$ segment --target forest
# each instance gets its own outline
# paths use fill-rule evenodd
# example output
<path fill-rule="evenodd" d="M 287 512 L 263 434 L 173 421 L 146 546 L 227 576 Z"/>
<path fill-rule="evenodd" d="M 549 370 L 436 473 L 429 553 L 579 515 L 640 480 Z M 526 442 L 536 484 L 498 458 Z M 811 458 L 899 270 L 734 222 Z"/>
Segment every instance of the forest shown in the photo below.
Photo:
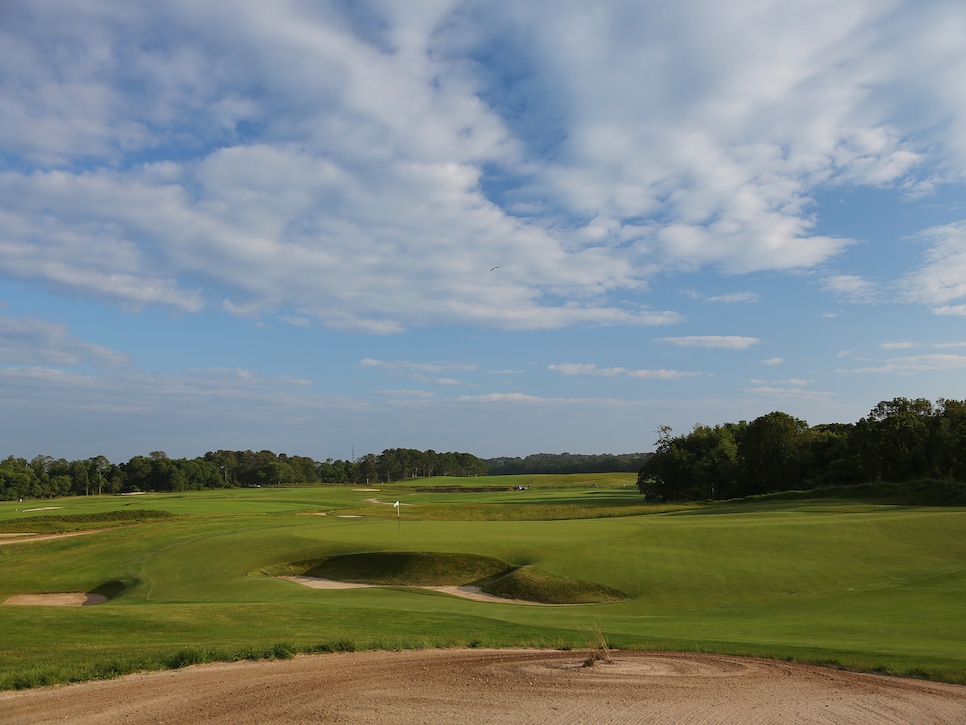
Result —
<path fill-rule="evenodd" d="M 650 455 L 646 453 L 616 454 L 574 454 L 566 452 L 559 454 L 542 453 L 529 455 L 524 458 L 514 457 L 503 457 L 486 459 L 488 475 L 545 474 L 628 472 L 638 472 Z"/>
<path fill-rule="evenodd" d="M 899 398 L 879 403 L 857 423 L 809 424 L 784 412 L 774 411 L 753 420 L 709 426 L 698 424 L 685 434 L 673 435 L 670 427 L 660 426 L 654 453 L 584 455 L 568 453 L 482 459 L 468 453 L 393 448 L 351 460 L 324 460 L 269 451 L 216 451 L 191 459 L 172 459 L 160 450 L 116 465 L 103 456 L 71 461 L 41 455 L 29 460 L 12 456 L 0 461 L 0 500 L 50 498 L 58 496 L 158 492 L 313 483 L 371 484 L 426 477 L 638 471 L 638 487 L 648 501 L 719 500 L 784 491 L 885 482 L 896 483 L 925 479 L 966 482 L 966 401 Z"/>
<path fill-rule="evenodd" d="M 308 457 L 279 454 L 266 450 L 257 452 L 218 450 L 193 459 L 171 459 L 162 451 L 155 451 L 146 456 L 135 456 L 125 463 L 115 464 L 103 456 L 71 461 L 39 455 L 30 461 L 12 456 L 0 462 L 0 500 L 7 500 L 78 495 L 134 493 L 145 491 L 170 492 L 219 488 L 246 487 L 308 483 L 375 483 L 438 475 L 453 476 L 474 476 L 486 474 L 487 464 L 470 453 L 423 451 L 402 448 L 386 449 L 380 455 L 368 454 L 353 461 L 327 459 L 321 463 Z"/>
<path fill-rule="evenodd" d="M 927 479 L 966 482 L 966 401 L 939 399 L 935 404 L 925 399 L 898 398 L 878 403 L 869 414 L 853 424 L 825 424 L 813 426 L 784 412 L 772 412 L 750 421 L 710 426 L 696 425 L 688 433 L 675 436 L 667 425 L 659 428 L 656 449 L 640 469 L 637 486 L 649 501 L 669 501 L 727 499 L 784 491 L 859 484 L 898 483 Z"/>

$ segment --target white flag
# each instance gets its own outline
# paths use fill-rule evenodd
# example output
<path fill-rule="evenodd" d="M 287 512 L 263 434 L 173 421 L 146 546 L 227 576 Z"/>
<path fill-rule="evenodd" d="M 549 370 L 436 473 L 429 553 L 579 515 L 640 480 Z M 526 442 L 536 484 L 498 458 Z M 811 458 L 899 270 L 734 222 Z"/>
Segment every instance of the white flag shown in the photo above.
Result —
<path fill-rule="evenodd" d="M 393 507 L 398 509 L 400 506 L 400 502 L 397 500 L 393 505 Z"/>

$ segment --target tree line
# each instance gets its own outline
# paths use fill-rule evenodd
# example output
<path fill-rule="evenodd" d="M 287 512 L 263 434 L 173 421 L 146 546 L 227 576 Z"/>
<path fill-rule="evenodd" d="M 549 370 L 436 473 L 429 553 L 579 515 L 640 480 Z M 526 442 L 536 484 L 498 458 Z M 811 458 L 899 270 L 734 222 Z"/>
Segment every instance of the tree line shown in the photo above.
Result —
<path fill-rule="evenodd" d="M 279 454 L 266 450 L 256 452 L 219 450 L 194 458 L 171 459 L 162 451 L 155 451 L 146 456 L 136 456 L 124 463 L 114 464 L 103 456 L 71 461 L 40 455 L 31 460 L 10 456 L 0 462 L 0 500 L 50 498 L 59 496 L 132 493 L 143 491 L 172 492 L 221 488 L 267 486 L 306 483 L 340 483 L 365 484 L 439 475 L 452 476 L 473 476 L 486 474 L 487 464 L 470 453 L 423 451 L 402 448 L 386 449 L 380 455 L 368 454 L 352 461 L 328 459 L 320 462 L 308 457 Z"/>
<path fill-rule="evenodd" d="M 505 457 L 486 459 L 489 475 L 542 474 L 635 472 L 640 470 L 650 454 L 646 453 L 614 454 L 574 454 L 565 452 L 560 454 L 541 453 L 528 455 L 524 458 L 514 457 Z"/>
<path fill-rule="evenodd" d="M 935 404 L 923 398 L 909 399 L 900 397 L 878 403 L 869 414 L 853 424 L 826 424 L 813 426 L 784 412 L 773 412 L 752 420 L 713 426 L 696 425 L 686 434 L 673 436 L 670 426 L 659 427 L 656 449 L 639 470 L 638 488 L 650 500 L 694 500 L 734 498 L 787 490 L 867 483 L 899 483 L 927 478 L 966 482 L 966 401 L 939 399 Z"/>

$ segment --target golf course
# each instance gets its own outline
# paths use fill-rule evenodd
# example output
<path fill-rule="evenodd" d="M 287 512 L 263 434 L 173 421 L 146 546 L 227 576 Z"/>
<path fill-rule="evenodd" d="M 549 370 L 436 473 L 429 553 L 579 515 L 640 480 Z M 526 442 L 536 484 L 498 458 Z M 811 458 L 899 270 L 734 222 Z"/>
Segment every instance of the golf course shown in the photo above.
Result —
<path fill-rule="evenodd" d="M 631 473 L 422 479 L 369 487 L 332 485 L 251 488 L 125 496 L 91 496 L 0 503 L 0 639 L 0 690 L 15 690 L 214 662 L 286 660 L 303 653 L 516 648 L 561 650 L 589 660 L 611 649 L 749 656 L 966 685 L 966 508 L 900 505 L 843 499 L 762 500 L 704 504 L 646 504 Z M 96 606 L 57 606 L 43 595 L 69 595 Z"/>

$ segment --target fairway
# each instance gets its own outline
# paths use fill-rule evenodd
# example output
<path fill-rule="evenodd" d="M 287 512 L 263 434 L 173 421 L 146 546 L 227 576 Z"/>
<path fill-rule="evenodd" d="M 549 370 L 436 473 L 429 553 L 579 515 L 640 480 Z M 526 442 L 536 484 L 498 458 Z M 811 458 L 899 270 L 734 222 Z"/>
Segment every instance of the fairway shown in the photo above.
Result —
<path fill-rule="evenodd" d="M 419 480 L 418 485 L 382 485 L 375 491 L 346 486 L 240 489 L 181 494 L 58 499 L 34 504 L 0 503 L 0 602 L 21 595 L 101 592 L 110 600 L 94 607 L 0 606 L 0 687 L 7 689 L 95 678 L 206 661 L 289 656 L 301 652 L 450 647 L 593 649 L 595 632 L 602 632 L 612 648 L 755 655 L 966 684 L 966 509 L 902 507 L 835 501 L 648 507 L 626 473 L 601 475 Z M 495 570 L 468 567 L 465 578 L 488 575 L 505 565 L 557 586 L 598 585 L 624 597 L 607 603 L 534 606 L 462 599 L 396 579 L 379 588 L 312 589 L 276 576 L 296 563 L 355 562 L 358 554 L 393 562 L 408 557 L 442 554 L 446 561 L 499 561 Z M 17 532 L 34 535 L 96 530 L 95 534 L 11 543 Z"/>

